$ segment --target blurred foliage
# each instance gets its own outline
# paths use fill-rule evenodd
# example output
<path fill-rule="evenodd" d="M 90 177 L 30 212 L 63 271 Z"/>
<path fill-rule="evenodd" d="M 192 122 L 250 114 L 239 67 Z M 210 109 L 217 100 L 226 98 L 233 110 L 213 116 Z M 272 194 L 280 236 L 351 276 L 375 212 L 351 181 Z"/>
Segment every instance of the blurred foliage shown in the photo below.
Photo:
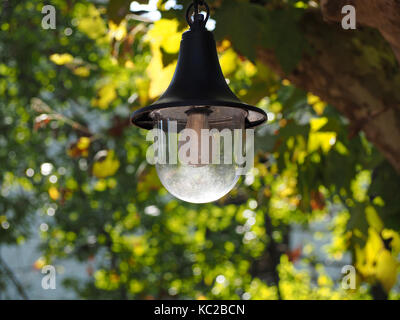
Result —
<path fill-rule="evenodd" d="M 400 297 L 396 285 L 400 239 L 399 199 L 400 181 L 394 170 L 361 133 L 350 139 L 348 121 L 320 99 L 291 85 L 288 80 L 280 78 L 255 58 L 257 46 L 273 49 L 285 71 L 293 70 L 304 51 L 309 50 L 298 25 L 302 13 L 310 5 L 306 2 L 289 0 L 257 1 L 208 0 L 216 25 L 215 31 L 222 68 L 233 90 L 244 101 L 258 105 L 268 113 L 270 121 L 258 129 L 256 140 L 257 154 L 255 167 L 231 193 L 216 203 L 201 205 L 188 204 L 175 199 L 161 186 L 154 168 L 146 163 L 145 132 L 129 125 L 129 116 L 132 111 L 154 101 L 167 87 L 175 68 L 181 34 L 186 28 L 182 7 L 161 0 L 157 4 L 163 18 L 153 23 L 143 12 L 129 12 L 129 1 L 112 0 L 105 4 L 99 2 L 50 0 L 57 10 L 57 29 L 42 30 L 42 1 L 2 0 L 0 15 L 0 244 L 22 244 L 32 237 L 32 223 L 38 219 L 49 227 L 41 230 L 43 256 L 36 261 L 34 267 L 39 270 L 45 263 L 71 258 L 88 264 L 86 281 L 72 277 L 63 284 L 84 298 L 299 299 L 370 299 L 380 292 L 394 299 Z M 330 263 L 340 263 L 349 252 L 358 274 L 356 290 L 342 290 L 339 279 L 331 279 L 310 244 L 290 251 L 289 242 L 294 224 L 304 228 L 326 219 L 332 242 L 323 248 Z M 0 272 L 0 285 L 5 286 L 6 276 Z M 186 7 L 190 1 L 178 1 Z"/>

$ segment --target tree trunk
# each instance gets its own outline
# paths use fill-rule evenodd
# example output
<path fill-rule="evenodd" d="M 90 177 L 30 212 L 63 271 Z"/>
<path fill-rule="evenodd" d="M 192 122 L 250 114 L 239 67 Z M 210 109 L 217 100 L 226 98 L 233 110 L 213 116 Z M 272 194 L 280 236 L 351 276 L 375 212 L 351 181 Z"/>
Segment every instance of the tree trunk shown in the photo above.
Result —
<path fill-rule="evenodd" d="M 322 15 L 320 10 L 311 9 L 305 14 L 301 26 L 306 37 L 313 49 L 313 53 L 306 55 L 290 75 L 285 75 L 273 53 L 267 50 L 259 50 L 258 57 L 280 75 L 290 80 L 293 84 L 318 96 L 338 109 L 350 121 L 351 135 L 363 130 L 368 138 L 382 153 L 400 174 L 400 75 L 399 71 L 400 53 L 400 0 L 321 0 Z M 342 7 L 347 4 L 356 6 L 358 30 L 345 30 L 341 28 Z"/>

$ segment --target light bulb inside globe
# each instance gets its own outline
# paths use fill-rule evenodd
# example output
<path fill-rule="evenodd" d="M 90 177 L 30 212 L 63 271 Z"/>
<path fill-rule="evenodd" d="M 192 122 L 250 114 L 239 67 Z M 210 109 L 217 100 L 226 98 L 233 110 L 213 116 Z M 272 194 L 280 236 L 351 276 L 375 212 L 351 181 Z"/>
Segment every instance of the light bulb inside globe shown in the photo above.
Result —
<path fill-rule="evenodd" d="M 184 201 L 194 203 L 205 203 L 218 200 L 232 190 L 239 178 L 235 154 L 234 134 L 238 132 L 244 133 L 246 112 L 242 109 L 225 107 L 197 107 L 185 108 L 180 107 L 156 110 L 152 115 L 157 128 L 163 132 L 164 139 L 160 139 L 158 151 L 165 154 L 165 162 L 156 161 L 156 169 L 161 182 L 172 195 Z M 241 129 L 240 132 L 234 129 Z"/>
<path fill-rule="evenodd" d="M 193 108 L 186 111 L 187 117 L 186 130 L 192 130 L 193 138 L 188 141 L 180 141 L 178 148 L 181 149 L 185 143 L 189 143 L 188 147 L 188 151 L 197 149 L 198 151 L 194 157 L 193 161 L 188 160 L 188 165 L 196 166 L 197 167 L 205 165 L 205 162 L 211 163 L 212 159 L 210 159 L 211 152 L 209 148 L 205 151 L 206 145 L 211 146 L 212 141 L 205 141 L 204 142 L 205 138 L 202 139 L 202 130 L 209 130 L 208 116 L 210 112 L 208 108 Z M 208 161 L 204 161 L 205 158 Z"/>

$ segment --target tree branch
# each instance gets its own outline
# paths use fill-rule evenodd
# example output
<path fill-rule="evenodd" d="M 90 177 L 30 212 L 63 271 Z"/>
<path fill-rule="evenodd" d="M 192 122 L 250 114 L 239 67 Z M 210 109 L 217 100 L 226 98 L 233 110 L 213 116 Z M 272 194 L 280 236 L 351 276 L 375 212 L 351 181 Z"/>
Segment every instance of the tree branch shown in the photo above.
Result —
<path fill-rule="evenodd" d="M 305 55 L 294 71 L 289 75 L 285 74 L 272 51 L 262 49 L 258 51 L 258 57 L 282 77 L 288 79 L 296 86 L 314 94 L 331 104 L 340 112 L 349 119 L 351 128 L 355 130 L 364 130 L 366 136 L 382 153 L 400 174 L 400 77 L 398 64 L 390 47 L 378 32 L 370 28 L 360 28 L 356 30 L 343 30 L 339 24 L 326 24 L 320 11 L 314 9 L 309 11 L 304 15 L 301 25 L 304 34 L 312 48 L 313 53 Z M 325 12 L 331 12 L 329 8 L 325 7 Z"/>
<path fill-rule="evenodd" d="M 0 258 L 0 266 L 4 271 L 4 272 L 15 286 L 18 292 L 23 299 L 27 300 L 29 299 L 27 294 L 21 283 L 19 281 L 14 274 L 11 269 L 1 257 Z"/>
<path fill-rule="evenodd" d="M 400 0 L 321 0 L 321 7 L 324 18 L 326 21 L 337 22 L 341 22 L 343 15 L 340 13 L 344 5 L 352 5 L 356 8 L 357 22 L 358 24 L 378 29 L 386 40 L 390 43 L 399 63 L 400 63 Z"/>

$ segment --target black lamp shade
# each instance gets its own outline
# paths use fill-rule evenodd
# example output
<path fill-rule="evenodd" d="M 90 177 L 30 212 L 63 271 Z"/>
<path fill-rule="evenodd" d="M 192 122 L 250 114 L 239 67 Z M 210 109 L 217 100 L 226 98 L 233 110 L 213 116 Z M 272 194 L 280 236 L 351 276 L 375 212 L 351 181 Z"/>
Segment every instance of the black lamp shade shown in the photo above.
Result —
<path fill-rule="evenodd" d="M 168 108 L 181 111 L 176 113 L 183 114 L 193 107 L 209 107 L 215 109 L 221 107 L 238 108 L 246 111 L 247 115 L 245 121 L 246 128 L 251 128 L 259 125 L 263 123 L 267 120 L 267 116 L 265 112 L 257 107 L 251 106 L 240 101 L 230 89 L 226 82 L 219 63 L 215 41 L 212 33 L 203 28 L 192 29 L 183 34 L 181 44 L 177 65 L 173 78 L 169 86 L 163 95 L 156 102 L 149 106 L 140 109 L 134 112 L 131 119 L 132 123 L 140 128 L 151 129 L 154 127 L 154 120 L 151 115 L 153 111 Z"/>

